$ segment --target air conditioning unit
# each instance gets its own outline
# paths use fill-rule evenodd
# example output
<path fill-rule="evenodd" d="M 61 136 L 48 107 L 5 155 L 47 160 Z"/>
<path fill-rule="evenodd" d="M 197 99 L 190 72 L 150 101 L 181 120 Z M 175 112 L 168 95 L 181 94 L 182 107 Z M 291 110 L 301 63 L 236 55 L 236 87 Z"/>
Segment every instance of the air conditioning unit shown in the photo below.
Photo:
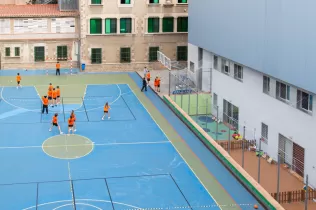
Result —
<path fill-rule="evenodd" d="M 169 7 L 174 5 L 172 1 L 174 0 L 165 0 L 164 6 L 168 6 L 166 7 L 170 6 Z"/>

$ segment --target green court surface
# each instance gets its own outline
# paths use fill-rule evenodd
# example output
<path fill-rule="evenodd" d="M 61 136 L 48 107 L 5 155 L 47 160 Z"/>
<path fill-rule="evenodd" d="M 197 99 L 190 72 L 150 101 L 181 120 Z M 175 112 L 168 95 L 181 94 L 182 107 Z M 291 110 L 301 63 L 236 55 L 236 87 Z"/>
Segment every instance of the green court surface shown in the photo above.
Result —
<path fill-rule="evenodd" d="M 233 140 L 232 136 L 233 132 L 229 127 L 222 123 L 219 124 L 212 119 L 213 118 L 212 109 L 214 109 L 212 106 L 212 99 L 211 94 L 207 93 L 200 93 L 198 94 L 174 95 L 169 96 L 182 108 L 183 112 L 184 111 L 206 132 L 215 140 L 222 141 L 232 140 Z M 217 135 L 215 134 L 217 130 Z"/>

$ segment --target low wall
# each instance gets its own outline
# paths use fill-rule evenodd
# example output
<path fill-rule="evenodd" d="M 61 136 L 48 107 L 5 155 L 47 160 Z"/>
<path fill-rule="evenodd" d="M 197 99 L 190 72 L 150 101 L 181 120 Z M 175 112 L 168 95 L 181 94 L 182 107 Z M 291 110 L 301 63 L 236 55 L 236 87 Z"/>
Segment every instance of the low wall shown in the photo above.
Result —
<path fill-rule="evenodd" d="M 193 130 L 208 147 L 225 165 L 247 188 L 257 199 L 261 201 L 261 203 L 269 209 L 274 210 L 284 210 L 284 208 L 255 180 L 218 144 L 194 121 L 190 117 L 190 116 L 183 111 L 169 96 L 163 96 L 163 99 L 174 112 Z"/>

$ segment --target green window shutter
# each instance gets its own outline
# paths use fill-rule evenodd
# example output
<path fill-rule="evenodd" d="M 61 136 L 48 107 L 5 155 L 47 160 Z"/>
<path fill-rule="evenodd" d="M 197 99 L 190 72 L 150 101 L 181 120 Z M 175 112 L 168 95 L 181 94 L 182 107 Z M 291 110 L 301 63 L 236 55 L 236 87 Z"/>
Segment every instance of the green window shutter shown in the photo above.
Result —
<path fill-rule="evenodd" d="M 180 61 L 187 61 L 187 46 L 178 46 L 177 49 L 177 60 Z"/>
<path fill-rule="evenodd" d="M 178 0 L 178 3 L 187 3 L 187 0 Z"/>
<path fill-rule="evenodd" d="M 110 19 L 106 19 L 105 22 L 105 33 L 109 34 L 110 33 L 117 33 L 116 23 L 117 19 L 113 18 L 108 18 Z"/>
<path fill-rule="evenodd" d="M 106 19 L 105 24 L 106 31 L 104 32 L 108 33 L 111 33 L 111 19 Z"/>
<path fill-rule="evenodd" d="M 149 62 L 152 62 L 157 61 L 157 52 L 159 51 L 159 47 L 150 47 L 149 50 Z"/>
<path fill-rule="evenodd" d="M 102 2 L 102 0 L 91 0 L 91 4 L 101 4 Z"/>
<path fill-rule="evenodd" d="M 188 17 L 179 17 L 177 20 L 177 31 L 180 32 L 188 32 Z"/>
<path fill-rule="evenodd" d="M 172 17 L 167 17 L 163 18 L 163 32 L 174 32 L 174 18 Z"/>
<path fill-rule="evenodd" d="M 130 4 L 130 0 L 125 0 L 125 4 Z"/>
<path fill-rule="evenodd" d="M 68 60 L 68 57 L 67 46 L 57 46 L 57 60 Z"/>
<path fill-rule="evenodd" d="M 11 53 L 10 52 L 10 48 L 5 48 L 5 56 L 8 56 L 9 57 Z"/>
<path fill-rule="evenodd" d="M 120 33 L 131 33 L 132 25 L 131 18 L 124 18 L 120 19 Z"/>
<path fill-rule="evenodd" d="M 98 64 L 102 63 L 102 49 L 100 48 L 95 48 L 91 49 L 91 63 L 94 64 Z"/>
<path fill-rule="evenodd" d="M 148 33 L 152 33 L 153 31 L 153 18 L 148 18 Z"/>
<path fill-rule="evenodd" d="M 102 34 L 102 20 L 100 19 L 90 19 L 90 34 Z"/>
<path fill-rule="evenodd" d="M 20 48 L 19 47 L 15 47 L 15 56 L 20 56 Z"/>
<path fill-rule="evenodd" d="M 34 56 L 35 62 L 44 61 L 45 61 L 45 47 L 35 47 L 34 50 Z"/>
<path fill-rule="evenodd" d="M 120 59 L 121 63 L 129 63 L 131 61 L 130 52 L 130 48 L 121 48 L 120 53 Z"/>
<path fill-rule="evenodd" d="M 159 31 L 159 18 L 148 18 L 148 33 L 158 33 Z"/>
<path fill-rule="evenodd" d="M 154 3 L 159 3 L 159 0 L 154 0 Z"/>

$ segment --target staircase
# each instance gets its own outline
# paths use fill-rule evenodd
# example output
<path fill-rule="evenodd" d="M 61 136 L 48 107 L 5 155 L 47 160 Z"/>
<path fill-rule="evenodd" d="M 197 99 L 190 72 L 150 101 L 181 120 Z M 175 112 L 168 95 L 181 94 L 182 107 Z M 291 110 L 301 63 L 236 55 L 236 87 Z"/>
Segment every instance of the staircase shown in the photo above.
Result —
<path fill-rule="evenodd" d="M 36 0 L 35 3 L 36 4 L 57 4 L 58 2 L 58 0 Z"/>

